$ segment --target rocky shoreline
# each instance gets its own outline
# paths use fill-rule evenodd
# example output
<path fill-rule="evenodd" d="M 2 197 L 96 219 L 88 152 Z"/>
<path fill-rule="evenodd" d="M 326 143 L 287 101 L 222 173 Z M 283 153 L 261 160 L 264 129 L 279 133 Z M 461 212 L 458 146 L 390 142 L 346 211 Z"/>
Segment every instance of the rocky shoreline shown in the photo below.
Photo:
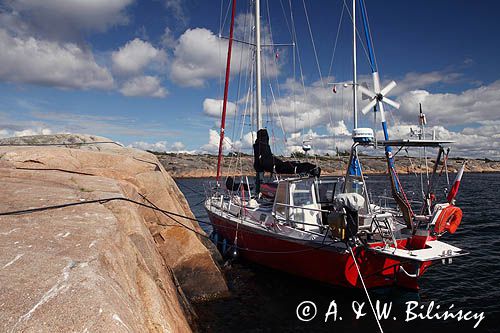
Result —
<path fill-rule="evenodd" d="M 134 149 L 121 147 L 104 138 L 80 135 L 53 135 L 0 140 L 0 294 L 0 332 L 20 331 L 53 332 L 189 332 L 198 330 L 198 320 L 192 305 L 200 300 L 211 299 L 227 295 L 228 287 L 218 263 L 220 256 L 194 218 L 188 204 L 176 184 L 154 155 Z M 176 214 L 175 218 L 156 209 L 151 206 Z"/>
<path fill-rule="evenodd" d="M 155 154 L 166 170 L 173 178 L 210 178 L 216 176 L 217 157 L 213 155 L 203 155 L 160 153 Z M 338 157 L 311 157 L 307 160 L 320 166 L 322 170 L 322 175 L 334 175 L 339 176 L 344 174 L 349 160 L 349 156 L 340 156 Z M 224 174 L 235 175 L 244 175 L 253 176 L 253 156 L 243 156 L 240 161 L 235 157 L 225 157 L 223 166 Z M 465 172 L 479 173 L 500 172 L 500 161 L 484 159 L 468 159 Z M 420 165 L 420 159 L 413 157 L 409 158 L 401 155 L 396 157 L 396 164 L 399 173 L 406 174 L 425 172 L 425 165 Z M 385 174 L 387 167 L 384 157 L 376 157 L 362 156 L 363 169 L 365 174 Z M 466 160 L 462 158 L 449 158 L 447 163 L 449 172 L 453 173 L 457 171 Z M 431 171 L 434 166 L 434 161 L 428 160 L 428 170 Z M 443 168 L 442 162 L 437 170 L 441 171 Z M 303 162 L 307 159 L 301 159 Z"/>

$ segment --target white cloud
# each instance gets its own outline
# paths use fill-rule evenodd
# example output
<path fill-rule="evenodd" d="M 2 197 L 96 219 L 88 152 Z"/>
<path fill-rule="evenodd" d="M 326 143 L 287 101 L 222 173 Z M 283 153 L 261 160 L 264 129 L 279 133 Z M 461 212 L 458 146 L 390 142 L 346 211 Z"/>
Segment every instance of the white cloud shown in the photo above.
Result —
<path fill-rule="evenodd" d="M 346 125 L 343 119 L 339 121 L 335 123 L 337 124 L 328 124 L 327 126 L 327 130 L 329 134 L 336 136 L 351 136 L 351 134 Z"/>
<path fill-rule="evenodd" d="M 6 138 L 11 136 L 9 131 L 4 129 L 0 129 L 0 138 Z"/>
<path fill-rule="evenodd" d="M 305 128 L 310 129 L 319 126 L 330 124 L 339 119 L 346 120 L 351 119 L 351 113 L 350 109 L 352 104 L 349 94 L 345 95 L 341 93 L 334 94 L 329 87 L 323 87 L 321 82 L 317 81 L 303 87 L 299 82 L 289 79 L 282 86 L 282 90 L 281 97 L 276 98 L 270 108 L 279 123 L 283 123 L 284 128 L 289 132 L 294 131 L 299 131 Z M 325 83 L 334 78 L 324 78 Z"/>
<path fill-rule="evenodd" d="M 75 89 L 110 89 L 115 88 L 114 80 L 108 69 L 97 62 L 91 49 L 85 38 L 89 33 L 101 33 L 113 26 L 128 23 L 127 8 L 135 0 L 112 0 L 108 1 L 86 0 L 7 0 L 2 3 L 0 11 L 0 80 L 19 83 L 25 83 Z M 145 62 L 149 62 L 150 48 L 144 53 L 130 51 L 127 55 L 134 63 L 125 63 L 118 55 L 117 68 L 133 72 L 136 67 L 143 68 Z M 153 48 L 156 58 L 161 58 L 164 52 Z M 141 56 L 147 57 L 145 61 Z"/>
<path fill-rule="evenodd" d="M 207 78 L 217 77 L 222 69 L 220 52 L 223 48 L 224 42 L 220 40 L 209 30 L 202 28 L 189 29 L 180 37 L 177 45 L 174 51 L 174 59 L 171 66 L 171 79 L 183 86 L 202 86 Z"/>
<path fill-rule="evenodd" d="M 435 84 L 450 83 L 454 83 L 461 79 L 463 75 L 459 73 L 444 71 L 433 71 L 431 72 L 426 72 L 422 73 L 414 72 L 407 73 L 397 84 L 398 84 L 391 92 L 392 95 L 397 95 L 417 89 L 422 89 Z"/>
<path fill-rule="evenodd" d="M 466 128 L 460 131 L 452 131 L 442 126 L 433 126 L 427 128 L 428 138 L 431 138 L 432 133 L 434 132 L 436 139 L 453 141 L 455 143 L 448 144 L 451 148 L 451 157 L 482 158 L 487 157 L 493 159 L 500 159 L 500 121 L 488 122 L 476 128 Z M 302 152 L 302 145 L 305 140 L 309 141 L 312 147 L 311 154 L 316 154 L 323 155 L 327 153 L 334 156 L 337 147 L 341 151 L 349 151 L 352 144 L 351 135 L 347 132 L 335 136 L 329 135 L 323 135 L 314 131 L 310 131 L 303 135 L 300 133 L 293 133 L 288 137 L 285 149 L 286 154 L 296 151 Z M 396 139 L 409 138 L 411 128 L 416 129 L 419 127 L 415 124 L 404 124 L 389 127 L 389 134 L 391 139 Z M 363 152 L 383 157 L 383 153 L 379 150 L 365 149 Z M 383 134 L 381 130 L 377 130 L 377 136 L 379 140 L 383 138 Z M 431 155 L 437 151 L 427 151 Z M 416 152 L 415 147 L 408 150 Z"/>
<path fill-rule="evenodd" d="M 171 149 L 174 151 L 183 151 L 185 149 L 185 145 L 181 142 L 177 141 L 172 144 Z"/>
<path fill-rule="evenodd" d="M 435 131 L 437 139 L 456 141 L 452 146 L 452 155 L 475 158 L 500 158 L 500 122 L 497 115 L 500 108 L 500 80 L 488 85 L 467 89 L 460 93 L 432 93 L 422 90 L 415 90 L 399 95 L 398 99 L 402 105 L 400 110 L 393 110 L 388 117 L 391 138 L 407 138 L 411 128 L 416 129 L 415 121 L 418 116 L 418 103 L 422 102 L 428 121 L 428 131 Z M 275 127 L 282 123 L 289 134 L 295 130 L 303 132 L 307 128 L 324 128 L 326 134 L 309 130 L 308 134 L 293 133 L 288 135 L 284 153 L 302 150 L 302 144 L 305 139 L 310 139 L 313 149 L 312 153 L 321 154 L 328 153 L 334 155 L 337 147 L 342 151 L 350 148 L 352 141 L 350 132 L 352 117 L 351 89 L 340 90 L 334 95 L 329 88 L 323 88 L 319 82 L 315 82 L 303 88 L 300 83 L 288 79 L 281 87 L 281 96 L 269 106 L 273 113 Z M 451 83 L 462 78 L 457 74 L 448 74 L 439 72 L 421 73 L 422 74 L 411 73 L 405 76 L 402 86 L 411 87 L 427 86 L 442 83 Z M 251 142 L 245 143 L 239 140 L 232 143 L 233 149 L 243 149 L 251 147 Z M 214 152 L 218 146 L 218 134 L 214 131 L 211 136 L 211 148 Z M 360 114 L 360 123 L 371 126 L 372 116 L 364 116 Z M 220 115 L 220 103 L 215 104 L 213 114 L 216 116 Z M 377 123 L 374 129 L 379 130 L 381 124 Z M 382 132 L 378 130 L 378 138 L 382 138 Z M 281 123 L 276 111 L 281 115 Z"/>
<path fill-rule="evenodd" d="M 330 127 L 339 120 L 344 121 L 348 128 L 352 128 L 352 87 L 338 86 L 336 95 L 329 87 L 324 87 L 319 80 L 311 83 L 303 87 L 301 83 L 288 78 L 281 86 L 281 95 L 270 108 L 276 118 L 280 114 L 284 127 L 290 131 L 314 128 L 318 126 Z M 462 78 L 461 74 L 444 71 L 435 71 L 424 73 L 417 73 L 413 72 L 406 74 L 391 93 L 397 96 L 402 105 L 401 110 L 395 110 L 392 114 L 400 122 L 405 123 L 414 121 L 418 115 L 418 102 L 425 100 L 424 109 L 429 110 L 429 117 L 431 112 L 443 108 L 437 104 L 447 104 L 443 109 L 462 103 L 458 99 L 459 95 L 451 94 L 432 94 L 422 90 L 410 90 L 417 88 L 421 89 L 436 84 L 447 84 L 456 82 Z M 485 101 L 493 99 L 499 87 L 492 87 L 483 93 Z M 455 121 L 459 118 L 462 125 L 471 121 L 468 117 L 454 109 Z M 360 112 L 359 117 L 360 125 L 371 124 L 373 115 L 364 116 Z M 371 86 L 371 76 L 360 76 L 360 82 L 367 82 Z M 477 95 L 481 88 L 471 89 L 470 94 L 464 91 L 465 95 Z M 360 99 L 359 104 L 361 109 L 368 101 Z M 324 82 L 336 81 L 334 77 L 324 78 Z M 483 111 L 477 119 L 481 119 L 484 115 Z M 445 121 L 449 124 L 448 120 L 439 118 L 439 121 Z M 446 113 L 446 117 L 452 116 Z M 485 119 L 491 119 L 490 115 Z M 443 96 L 451 100 L 446 100 Z"/>
<path fill-rule="evenodd" d="M 162 98 L 166 97 L 168 92 L 165 88 L 161 86 L 161 83 L 158 77 L 150 76 L 138 76 L 140 77 L 135 77 L 125 82 L 120 90 L 121 93 L 126 96 L 146 96 L 151 97 Z"/>
<path fill-rule="evenodd" d="M 133 40 L 128 42 L 117 51 L 113 52 L 111 57 L 113 64 L 113 69 L 120 74 L 136 74 L 148 66 L 150 63 L 155 62 L 160 63 L 165 61 L 166 55 L 164 51 L 154 47 L 148 42 L 136 38 Z"/>
<path fill-rule="evenodd" d="M 253 150 L 253 145 L 255 141 L 256 137 L 256 133 L 255 131 L 251 131 L 251 132 L 244 133 L 241 138 L 233 142 L 231 146 L 231 150 L 237 152 L 252 152 Z M 273 147 L 274 137 L 271 137 L 270 139 L 270 143 Z M 231 140 L 228 141 L 231 142 Z"/>
<path fill-rule="evenodd" d="M 209 142 L 201 147 L 202 151 L 210 153 L 216 153 L 218 152 L 220 137 L 219 132 L 215 130 L 211 129 L 209 131 Z M 233 148 L 233 144 L 231 140 L 225 136 L 223 143 L 223 153 L 234 150 Z"/>
<path fill-rule="evenodd" d="M 493 139 L 500 139 L 500 121 L 498 120 L 485 120 L 483 121 L 479 121 L 480 126 L 480 130 L 476 128 L 467 127 L 462 130 L 462 133 L 466 135 L 472 135 L 477 134 L 479 131 L 481 135 L 485 136 L 489 136 Z"/>
<path fill-rule="evenodd" d="M 466 128 L 460 131 L 452 131 L 442 126 L 436 126 L 428 127 L 427 132 L 430 139 L 430 133 L 434 132 L 437 139 L 455 141 L 449 145 L 452 149 L 451 156 L 458 156 L 470 158 L 483 158 L 500 159 L 500 121 L 488 121 L 475 128 Z M 283 151 L 279 145 L 273 153 L 277 155 L 284 154 L 289 154 L 296 151 L 302 152 L 303 142 L 307 141 L 312 147 L 310 154 L 325 155 L 323 154 L 335 155 L 337 151 L 349 151 L 352 145 L 351 134 L 341 120 L 336 126 L 328 127 L 329 133 L 323 134 L 311 130 L 303 134 L 299 132 L 291 133 L 284 144 Z M 256 134 L 249 132 L 244 135 L 242 139 L 234 142 L 226 138 L 224 146 L 224 153 L 231 151 L 250 151 Z M 409 138 L 410 128 L 416 129 L 418 125 L 412 124 L 389 126 L 389 134 L 392 139 Z M 213 153 L 218 153 L 219 135 L 217 131 L 210 129 L 209 143 L 201 147 L 202 151 Z M 381 151 L 366 149 L 365 153 L 383 156 Z M 377 136 L 380 140 L 383 136 L 382 130 L 377 130 Z M 274 147 L 272 141 L 270 146 Z"/>
<path fill-rule="evenodd" d="M 35 129 L 27 129 L 20 131 L 16 131 L 13 133 L 15 137 L 27 136 L 40 135 L 48 135 L 52 134 L 52 131 L 50 129 L 46 128 L 37 128 Z"/>
<path fill-rule="evenodd" d="M 160 141 L 153 143 L 142 141 L 137 141 L 128 145 L 128 147 L 157 152 L 163 152 L 170 153 L 168 152 L 183 153 L 197 153 L 193 151 L 186 151 L 184 143 L 177 141 L 170 145 L 167 141 Z"/>
<path fill-rule="evenodd" d="M 4 10 L 1 21 L 8 22 L 12 24 L 10 28 L 15 29 L 22 29 L 38 36 L 45 38 L 60 40 L 66 40 L 70 39 L 75 40 L 81 38 L 82 33 L 106 31 L 110 27 L 119 24 L 126 24 L 128 20 L 125 10 L 134 0 L 110 0 L 106 1 L 90 0 L 45 0 L 41 1 L 37 0 L 12 0 L 8 1 L 4 1 Z"/>
<path fill-rule="evenodd" d="M 425 90 L 415 90 L 402 94 L 398 99 L 401 104 L 401 109 L 393 114 L 402 120 L 411 122 L 418 117 L 418 106 L 421 102 L 430 124 L 462 125 L 472 123 L 476 123 L 487 120 L 496 120 L 498 117 L 498 111 L 500 108 L 500 80 L 487 85 L 469 89 L 459 93 L 431 93 Z"/>
<path fill-rule="evenodd" d="M 17 137 L 25 136 L 44 135 L 48 135 L 53 134 L 53 132 L 50 128 L 42 127 L 35 127 L 31 128 L 26 128 L 22 130 L 12 131 L 14 130 L 4 129 L 0 129 L 0 138 Z"/>
<path fill-rule="evenodd" d="M 0 29 L 0 79 L 11 82 L 16 82 L 55 86 L 65 88 L 94 89 L 111 89 L 114 85 L 113 78 L 107 69 L 98 65 L 95 61 L 92 53 L 81 48 L 73 43 L 65 43 L 61 44 L 45 40 L 36 39 L 32 37 L 12 37 L 5 29 Z"/>
<path fill-rule="evenodd" d="M 165 141 L 159 141 L 155 143 L 150 143 L 142 141 L 137 141 L 132 143 L 127 147 L 133 148 L 137 148 L 137 149 L 153 151 L 158 152 L 166 152 L 167 150 L 167 142 Z"/>
<path fill-rule="evenodd" d="M 244 134 L 242 139 L 240 140 L 241 142 L 241 148 L 244 149 L 248 149 L 252 148 L 256 138 L 256 133 L 257 132 L 253 131 Z"/>
<path fill-rule="evenodd" d="M 222 113 L 223 105 L 223 100 L 218 100 L 209 98 L 205 98 L 203 102 L 203 110 L 205 114 L 210 116 L 213 117 L 220 118 Z M 226 113 L 228 117 L 233 116 L 236 112 L 237 107 L 235 103 L 228 101 L 227 104 Z"/>
<path fill-rule="evenodd" d="M 352 145 L 352 141 L 350 133 L 341 131 L 338 135 L 320 134 L 311 130 L 303 135 L 300 133 L 292 133 L 288 138 L 286 143 L 285 152 L 287 154 L 294 152 L 303 152 L 302 147 L 305 140 L 312 146 L 311 154 L 325 155 L 323 154 L 335 155 L 337 147 L 341 151 L 349 150 Z M 343 125 L 338 125 L 340 129 Z"/>
<path fill-rule="evenodd" d="M 401 105 L 401 110 L 386 109 L 392 138 L 407 137 L 410 127 L 417 128 L 414 124 L 418 117 L 418 104 L 420 101 L 427 116 L 429 130 L 435 129 L 438 138 L 457 141 L 452 146 L 457 154 L 466 157 L 480 157 L 491 156 L 499 158 L 500 126 L 498 122 L 498 111 L 500 107 L 500 80 L 490 84 L 468 89 L 458 93 L 434 93 L 424 90 L 414 90 L 400 94 L 397 98 Z M 294 80 L 287 80 L 282 86 L 282 94 L 270 108 L 272 110 L 275 124 L 280 124 L 278 111 L 286 132 L 301 131 L 311 128 L 324 128 L 328 135 L 311 132 L 313 147 L 317 153 L 334 153 L 336 145 L 342 150 L 350 148 L 351 141 L 349 130 L 352 126 L 352 115 L 351 88 L 340 88 L 334 95 L 329 88 L 323 88 L 318 81 L 304 87 Z M 410 88 L 445 83 L 453 83 L 461 78 L 460 74 L 439 72 L 421 73 L 411 73 L 405 76 L 400 86 Z M 288 146 L 285 151 L 301 150 L 303 137 L 288 136 Z M 372 126 L 372 115 L 359 115 L 360 126 Z M 375 131 L 380 128 L 380 124 L 376 123 Z M 367 101 L 360 101 L 360 107 Z"/>
<path fill-rule="evenodd" d="M 458 131 L 453 131 L 448 129 L 443 126 L 429 126 L 426 128 L 427 138 L 431 138 L 433 132 L 437 140 L 444 140 L 455 141 L 450 146 L 452 151 L 451 156 L 457 156 L 473 158 L 482 158 L 486 157 L 496 159 L 500 159 L 500 121 L 486 121 L 475 128 L 468 127 Z M 391 139 L 409 138 L 410 129 L 417 129 L 419 125 L 413 124 L 403 124 L 389 127 L 389 134 Z M 382 138 L 383 134 L 380 129 L 377 133 L 377 138 Z"/>
<path fill-rule="evenodd" d="M 225 71 L 228 41 L 224 39 L 220 39 L 210 30 L 203 28 L 187 29 L 179 38 L 174 50 L 174 58 L 171 65 L 171 79 L 175 82 L 182 86 L 199 87 L 204 85 L 207 80 L 219 77 Z M 251 65 L 252 49 L 237 43 L 233 43 L 233 48 L 231 66 L 231 72 L 233 75 L 241 71 L 246 71 Z M 274 60 L 274 56 L 267 49 L 263 51 L 263 61 L 266 70 L 264 74 L 268 76 L 276 75 L 279 71 L 278 66 Z"/>

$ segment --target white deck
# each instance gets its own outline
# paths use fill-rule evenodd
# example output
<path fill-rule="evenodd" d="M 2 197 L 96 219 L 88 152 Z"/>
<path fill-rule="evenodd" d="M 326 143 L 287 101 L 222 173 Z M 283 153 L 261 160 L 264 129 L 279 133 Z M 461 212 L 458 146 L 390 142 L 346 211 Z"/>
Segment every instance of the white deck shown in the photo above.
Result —
<path fill-rule="evenodd" d="M 459 248 L 443 242 L 435 240 L 436 241 L 429 241 L 425 244 L 428 246 L 424 249 L 414 250 L 398 249 L 387 247 L 389 248 L 371 248 L 372 251 L 389 256 L 398 258 L 421 262 L 438 260 L 451 258 L 461 256 L 468 254 L 467 252 Z"/>

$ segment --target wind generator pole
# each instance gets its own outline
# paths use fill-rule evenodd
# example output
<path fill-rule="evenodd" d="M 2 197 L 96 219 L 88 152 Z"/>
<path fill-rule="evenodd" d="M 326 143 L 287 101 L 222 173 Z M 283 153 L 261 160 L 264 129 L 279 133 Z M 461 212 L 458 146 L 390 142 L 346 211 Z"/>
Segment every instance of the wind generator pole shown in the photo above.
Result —
<path fill-rule="evenodd" d="M 369 56 L 372 73 L 374 88 L 374 94 L 361 86 L 359 88 L 361 92 L 372 96 L 372 101 L 361 111 L 366 114 L 372 107 L 377 106 L 380 113 L 381 122 L 385 141 L 389 141 L 389 134 L 386 121 L 383 102 L 399 109 L 399 103 L 393 101 L 384 96 L 397 85 L 394 80 L 381 90 L 379 75 L 375 59 L 369 28 L 364 0 L 359 0 L 360 9 Z M 385 149 L 386 158 L 388 165 L 388 171 L 390 175 L 391 185 L 393 196 L 401 210 L 408 226 L 414 231 L 413 217 L 414 213 L 399 180 L 396 170 L 392 149 L 390 145 L 386 144 Z"/>
<path fill-rule="evenodd" d="M 356 37 L 357 39 L 356 30 L 356 0 L 353 0 L 352 7 L 353 34 L 353 87 L 352 85 L 353 91 L 353 97 L 354 129 L 358 128 L 358 120 L 357 109 L 358 105 L 357 94 L 357 50 Z"/>
<path fill-rule="evenodd" d="M 256 121 L 257 131 L 262 128 L 263 128 L 262 124 L 261 103 L 261 42 L 260 19 L 260 0 L 255 0 L 255 33 L 256 55 Z"/>

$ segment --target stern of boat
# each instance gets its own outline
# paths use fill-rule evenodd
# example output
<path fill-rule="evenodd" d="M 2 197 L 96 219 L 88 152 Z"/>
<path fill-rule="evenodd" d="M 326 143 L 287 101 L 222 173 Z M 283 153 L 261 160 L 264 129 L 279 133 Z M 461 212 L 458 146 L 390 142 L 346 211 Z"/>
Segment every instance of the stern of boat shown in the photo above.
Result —
<path fill-rule="evenodd" d="M 374 246 L 367 250 L 375 257 L 377 257 L 384 262 L 384 272 L 380 272 L 382 276 L 389 278 L 391 275 L 396 285 L 407 289 L 418 290 L 418 280 L 430 266 L 438 263 L 445 264 L 451 264 L 454 258 L 467 255 L 467 252 L 450 244 L 437 240 L 428 240 L 423 248 L 415 249 L 410 249 L 403 247 L 398 248 Z"/>

